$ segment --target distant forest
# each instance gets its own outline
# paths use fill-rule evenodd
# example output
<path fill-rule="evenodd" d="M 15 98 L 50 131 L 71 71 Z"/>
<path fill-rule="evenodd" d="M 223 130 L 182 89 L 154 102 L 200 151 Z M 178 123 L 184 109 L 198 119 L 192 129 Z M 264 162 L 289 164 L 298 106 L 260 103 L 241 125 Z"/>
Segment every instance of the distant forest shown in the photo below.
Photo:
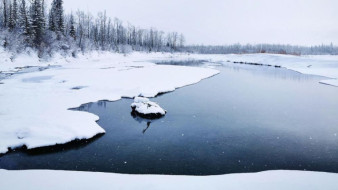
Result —
<path fill-rule="evenodd" d="M 329 45 L 309 46 L 311 47 L 303 46 L 282 45 L 278 44 L 263 44 L 253 45 L 249 44 L 245 45 L 237 44 L 222 46 L 186 46 L 185 51 L 193 53 L 210 54 L 234 54 L 257 53 L 270 53 L 277 54 L 300 55 L 338 55 L 338 47 L 331 44 Z"/>
<path fill-rule="evenodd" d="M 131 24 L 125 24 L 120 20 L 116 18 L 113 19 L 107 16 L 105 11 L 98 13 L 96 17 L 89 13 L 79 10 L 73 13 L 65 14 L 63 6 L 63 0 L 53 0 L 50 6 L 47 6 L 44 0 L 1 0 L 0 7 L 0 45 L 15 54 L 31 50 L 37 51 L 40 57 L 51 56 L 56 52 L 75 56 L 80 52 L 85 52 L 94 50 L 111 51 L 125 53 L 133 51 L 160 52 L 184 52 L 208 54 L 251 53 L 272 53 L 297 55 L 308 54 L 327 54 L 338 55 L 338 48 L 332 44 L 309 47 L 284 45 L 273 45 L 269 44 L 251 45 L 242 45 L 238 44 L 223 46 L 185 46 L 185 39 L 184 35 L 177 32 L 164 32 L 154 28 L 144 29 L 135 26 Z"/>
<path fill-rule="evenodd" d="M 106 12 L 101 12 L 95 17 L 89 13 L 79 10 L 75 13 L 65 14 L 63 6 L 63 0 L 53 0 L 48 11 L 44 0 L 1 0 L 0 11 L 0 39 L 3 47 L 14 52 L 21 52 L 28 48 L 37 49 L 39 52 L 39 56 L 50 55 L 56 51 L 72 52 L 73 56 L 77 51 L 102 50 L 124 52 L 136 50 L 137 51 L 175 51 L 183 47 L 185 40 L 183 35 L 176 32 L 166 33 L 153 28 L 147 29 L 138 28 L 130 24 L 124 25 L 121 20 L 107 17 Z"/>

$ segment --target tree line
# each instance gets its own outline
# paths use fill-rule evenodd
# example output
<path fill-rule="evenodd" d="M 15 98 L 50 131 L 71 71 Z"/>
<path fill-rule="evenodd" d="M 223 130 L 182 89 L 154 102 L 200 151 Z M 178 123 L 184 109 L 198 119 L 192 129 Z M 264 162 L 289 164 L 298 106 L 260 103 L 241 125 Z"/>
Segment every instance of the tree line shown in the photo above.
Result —
<path fill-rule="evenodd" d="M 59 50 L 66 51 L 73 51 L 73 54 L 80 50 L 84 51 L 93 50 L 102 50 L 123 52 L 136 50 L 139 51 L 177 51 L 184 47 L 185 40 L 184 35 L 176 32 L 166 33 L 155 28 L 143 29 L 130 24 L 125 24 L 120 20 L 116 18 L 113 19 L 107 16 L 106 12 L 101 12 L 96 16 L 86 12 L 79 10 L 74 13 L 64 14 L 63 0 L 53 0 L 48 9 L 44 0 L 2 0 L 0 7 L 0 39 L 3 47 L 15 51 L 22 51 L 28 48 L 37 49 L 40 56 L 47 54 L 51 55 L 54 52 Z"/>
<path fill-rule="evenodd" d="M 70 53 L 75 56 L 79 52 L 98 50 L 122 52 L 139 51 L 161 51 L 170 52 L 177 51 L 206 54 L 253 53 L 270 53 L 300 55 L 305 54 L 329 54 L 338 55 L 338 47 L 332 44 L 307 47 L 303 46 L 299 46 L 272 44 L 244 45 L 238 44 L 219 46 L 206 46 L 202 45 L 184 46 L 185 42 L 185 36 L 176 32 L 166 33 L 155 28 L 145 29 L 129 24 L 125 24 L 117 18 L 112 18 L 108 17 L 105 11 L 99 13 L 95 16 L 89 13 L 79 10 L 73 13 L 65 14 L 62 0 L 52 0 L 51 5 L 47 7 L 44 0 L 0 0 L 0 45 L 10 51 L 19 53 L 28 49 L 38 50 L 40 57 L 47 55 L 51 55 L 56 52 Z"/>
<path fill-rule="evenodd" d="M 268 53 L 277 54 L 300 55 L 338 55 L 338 47 L 331 44 L 327 45 L 307 46 L 284 45 L 280 44 L 260 44 L 254 45 L 248 44 L 246 45 L 236 44 L 220 46 L 208 46 L 200 45 L 186 46 L 184 50 L 191 53 L 210 54 L 234 54 L 257 53 Z"/>

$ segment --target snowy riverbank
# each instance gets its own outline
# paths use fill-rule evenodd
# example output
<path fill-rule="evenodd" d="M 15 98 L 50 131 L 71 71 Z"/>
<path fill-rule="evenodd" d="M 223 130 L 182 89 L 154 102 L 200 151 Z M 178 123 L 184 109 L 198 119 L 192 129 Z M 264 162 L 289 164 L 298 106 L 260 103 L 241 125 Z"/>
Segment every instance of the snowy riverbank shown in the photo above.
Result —
<path fill-rule="evenodd" d="M 267 54 L 234 54 L 220 55 L 218 54 L 214 55 L 192 54 L 176 54 L 170 57 L 173 60 L 184 60 L 193 59 L 204 60 L 221 64 L 225 62 L 245 63 L 249 63 L 267 65 L 278 66 L 305 74 L 315 75 L 322 76 L 330 78 L 329 79 L 318 82 L 334 86 L 338 86 L 338 56 L 334 55 L 315 55 L 297 56 L 289 55 Z"/>
<path fill-rule="evenodd" d="M 317 172 L 293 171 L 270 171 L 258 173 L 246 174 L 237 174 L 214 176 L 199 177 L 187 176 L 141 175 L 130 175 L 87 172 L 51 171 L 34 170 L 30 171 L 12 171 L 0 170 L 0 181 L 2 189 L 13 189 L 17 190 L 21 189 L 30 190 L 57 190 L 80 189 L 87 190 L 96 189 L 103 190 L 107 189 L 130 190 L 139 189 L 158 190 L 188 189 L 203 190 L 207 189 L 218 190 L 228 189 L 235 190 L 284 190 L 288 189 L 299 190 L 334 190 L 338 189 L 338 175 L 334 174 Z"/>

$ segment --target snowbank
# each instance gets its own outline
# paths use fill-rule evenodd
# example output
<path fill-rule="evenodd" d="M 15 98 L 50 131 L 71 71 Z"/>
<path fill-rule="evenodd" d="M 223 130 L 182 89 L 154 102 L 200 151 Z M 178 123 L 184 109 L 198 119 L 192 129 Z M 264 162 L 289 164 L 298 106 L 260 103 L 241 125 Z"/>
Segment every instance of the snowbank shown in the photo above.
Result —
<path fill-rule="evenodd" d="M 166 113 L 167 112 L 156 103 L 155 102 L 151 102 L 148 98 L 139 97 L 135 97 L 134 99 L 134 103 L 131 104 L 131 105 L 133 112 L 136 112 L 136 114 L 141 116 L 141 117 L 153 119 L 151 118 L 158 118 L 164 116 Z"/>
<path fill-rule="evenodd" d="M 294 171 L 272 171 L 248 174 L 237 174 L 214 176 L 199 177 L 185 176 L 133 175 L 112 174 L 104 173 L 75 172 L 57 171 L 12 171 L 0 170 L 0 183 L 2 189 L 21 190 L 21 189 L 30 190 L 59 190 L 78 189 L 87 190 L 98 189 L 103 190 L 107 189 L 130 190 L 140 189 L 155 190 L 159 189 L 164 190 L 187 189 L 202 190 L 208 189 L 213 190 L 222 190 L 226 189 L 233 190 L 285 190 L 289 189 L 296 190 L 338 190 L 338 174 L 314 172 Z"/>
<path fill-rule="evenodd" d="M 266 54 L 242 54 L 212 55 L 190 54 L 174 54 L 176 55 L 170 56 L 170 60 L 192 60 L 196 59 L 203 60 L 207 60 L 211 62 L 219 63 L 232 62 L 242 62 L 267 65 L 278 66 L 286 68 L 292 70 L 305 74 L 316 75 L 322 76 L 330 78 L 330 79 L 319 81 L 320 83 L 338 86 L 338 55 L 318 55 L 296 56 L 288 55 Z"/>
<path fill-rule="evenodd" d="M 98 54 L 94 53 L 74 59 L 68 59 L 56 58 L 47 63 L 35 62 L 25 55 L 25 60 L 19 57 L 10 65 L 6 62 L 0 64 L 0 70 L 6 72 L 13 71 L 18 66 L 22 67 L 32 64 L 41 66 L 54 65 L 60 65 L 45 70 L 15 75 L 7 79 L 1 81 L 0 88 L 0 153 L 6 153 L 9 148 L 17 148 L 25 145 L 28 149 L 66 143 L 78 139 L 87 139 L 106 132 L 95 122 L 100 118 L 90 113 L 69 110 L 85 103 L 103 100 L 115 101 L 123 97 L 128 97 L 132 98 L 138 96 L 153 97 L 160 93 L 173 91 L 177 88 L 196 83 L 203 79 L 210 77 L 218 73 L 218 70 L 173 66 L 160 66 L 149 62 L 141 61 L 158 54 L 145 54 L 137 53 L 127 56 L 119 54 L 106 53 Z M 24 60 L 28 61 L 25 66 Z"/>
<path fill-rule="evenodd" d="M 327 77 L 332 79 L 320 81 L 320 83 L 327 84 L 335 86 L 338 86 L 338 56 L 330 56 L 326 55 L 322 56 L 300 56 L 282 55 L 260 54 L 250 54 L 237 56 L 232 55 L 232 58 L 229 58 L 230 61 L 237 60 L 248 61 L 267 64 L 276 65 L 305 74 L 318 75 Z"/>

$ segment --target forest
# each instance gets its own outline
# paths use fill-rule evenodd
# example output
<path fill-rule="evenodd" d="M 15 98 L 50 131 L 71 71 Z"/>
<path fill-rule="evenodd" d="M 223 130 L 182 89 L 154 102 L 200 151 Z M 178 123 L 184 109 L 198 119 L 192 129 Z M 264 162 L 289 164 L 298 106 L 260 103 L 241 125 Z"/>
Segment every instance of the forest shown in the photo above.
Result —
<path fill-rule="evenodd" d="M 19 53 L 28 49 L 38 50 L 40 57 L 47 55 L 51 55 L 57 51 L 70 52 L 74 57 L 78 51 L 82 52 L 96 50 L 123 52 L 136 51 L 175 51 L 184 46 L 185 39 L 183 35 L 176 32 L 166 33 L 153 28 L 145 29 L 134 26 L 131 24 L 124 25 L 122 21 L 117 18 L 113 19 L 107 16 L 106 12 L 100 12 L 95 17 L 90 13 L 79 10 L 74 13 L 66 14 L 63 5 L 63 0 L 53 0 L 49 9 L 44 0 L 2 0 L 0 7 L 0 37 L 1 43 L 4 48 L 13 52 Z"/>
<path fill-rule="evenodd" d="M 244 45 L 238 44 L 214 46 L 202 45 L 193 45 L 185 46 L 185 36 L 177 32 L 166 32 L 152 28 L 146 29 L 135 26 L 129 23 L 125 24 L 120 19 L 108 17 L 106 11 L 100 12 L 95 16 L 88 12 L 78 10 L 75 12 L 65 13 L 64 9 L 63 0 L 53 0 L 50 6 L 43 0 L 2 0 L 0 6 L 0 44 L 3 48 L 15 54 L 30 51 L 37 51 L 39 57 L 50 57 L 56 52 L 76 57 L 79 52 L 86 52 L 95 50 L 110 51 L 124 53 L 135 51 L 156 52 L 183 52 L 207 54 L 226 54 L 233 53 L 237 54 L 248 53 L 268 53 L 297 55 L 318 54 L 323 54 L 338 55 L 338 47 L 332 44 L 307 47 L 308 46 L 302 46 L 271 44 Z"/>

